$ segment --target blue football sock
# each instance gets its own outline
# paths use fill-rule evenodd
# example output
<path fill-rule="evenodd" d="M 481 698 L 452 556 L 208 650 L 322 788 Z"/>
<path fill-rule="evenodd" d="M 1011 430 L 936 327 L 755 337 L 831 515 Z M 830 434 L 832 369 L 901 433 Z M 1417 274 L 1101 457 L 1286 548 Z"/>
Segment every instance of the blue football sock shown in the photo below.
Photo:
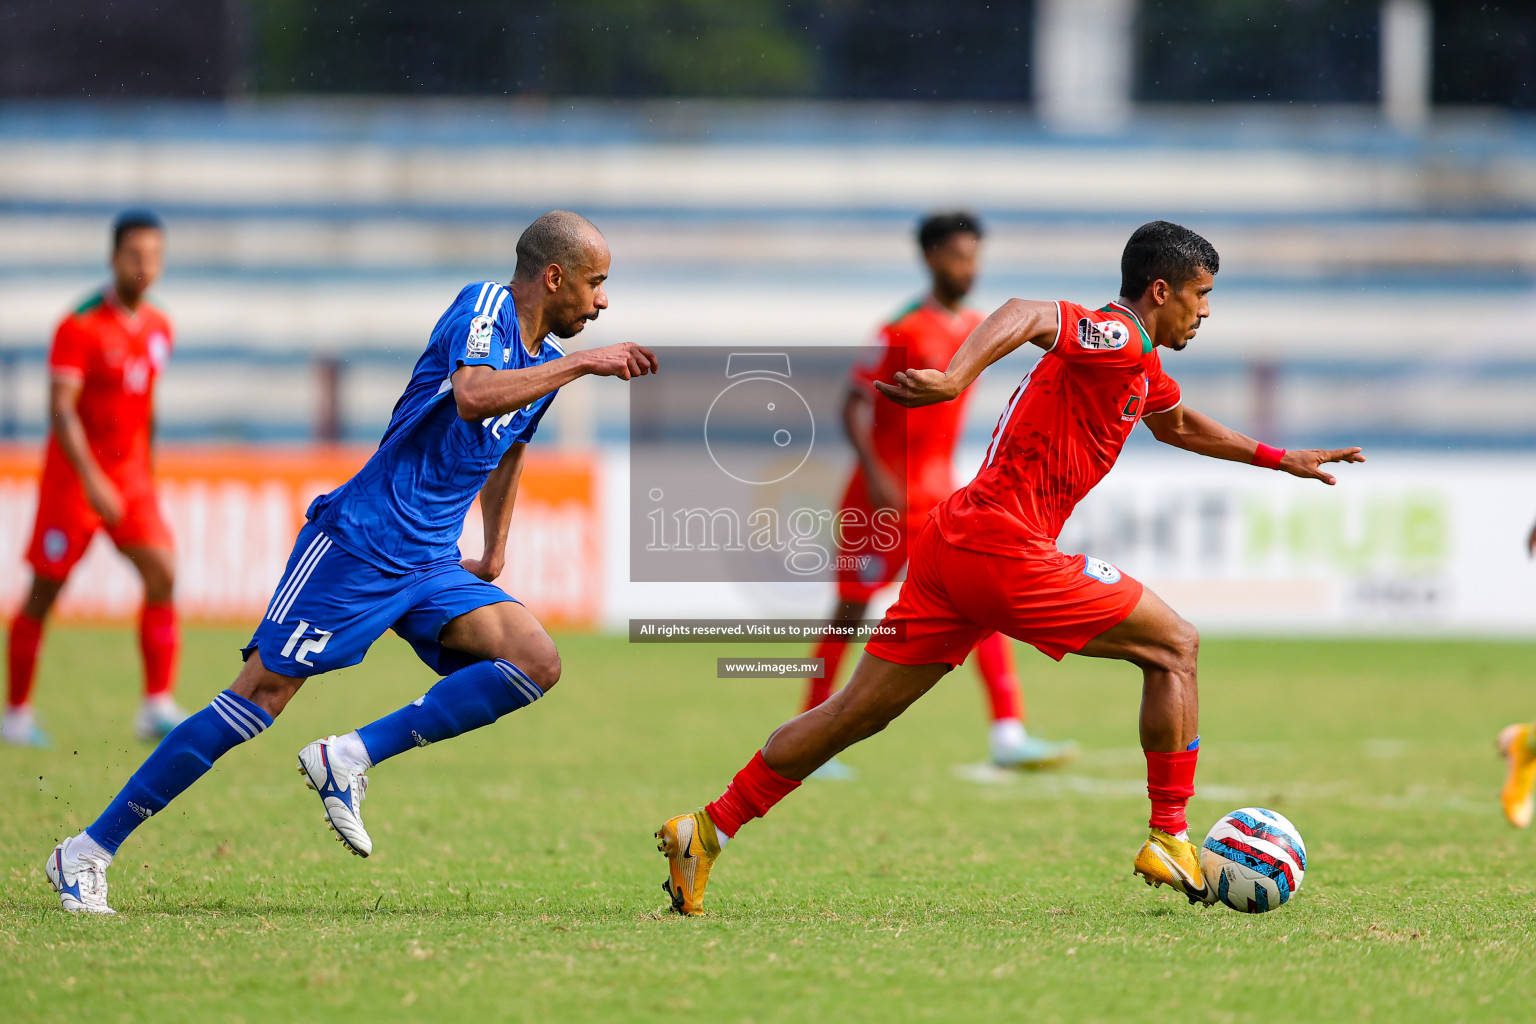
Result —
<path fill-rule="evenodd" d="M 232 748 L 264 731 L 274 721 L 262 708 L 226 689 L 207 707 L 187 718 L 165 737 L 96 821 L 85 829 L 91 838 L 112 854 L 136 827 L 160 810 L 209 770 L 213 763 Z"/>
<path fill-rule="evenodd" d="M 537 700 L 544 692 L 521 671 L 506 660 L 480 661 L 444 677 L 422 697 L 397 711 L 357 730 L 371 761 L 375 764 L 410 749 L 453 737 L 490 724 L 500 718 Z"/>

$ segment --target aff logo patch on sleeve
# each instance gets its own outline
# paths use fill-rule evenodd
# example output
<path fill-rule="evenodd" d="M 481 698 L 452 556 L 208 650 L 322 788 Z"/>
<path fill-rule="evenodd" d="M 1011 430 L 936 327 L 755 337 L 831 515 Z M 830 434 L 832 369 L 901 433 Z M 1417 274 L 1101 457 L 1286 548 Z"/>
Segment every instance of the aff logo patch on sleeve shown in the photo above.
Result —
<path fill-rule="evenodd" d="M 474 318 L 469 327 L 466 345 L 466 355 L 471 358 L 490 356 L 493 330 L 493 321 L 489 316 L 479 315 Z"/>
<path fill-rule="evenodd" d="M 1077 324 L 1079 344 L 1082 348 L 1092 350 L 1117 350 L 1125 346 L 1130 338 L 1130 327 L 1117 320 L 1107 320 L 1093 323 L 1087 318 L 1081 318 Z"/>

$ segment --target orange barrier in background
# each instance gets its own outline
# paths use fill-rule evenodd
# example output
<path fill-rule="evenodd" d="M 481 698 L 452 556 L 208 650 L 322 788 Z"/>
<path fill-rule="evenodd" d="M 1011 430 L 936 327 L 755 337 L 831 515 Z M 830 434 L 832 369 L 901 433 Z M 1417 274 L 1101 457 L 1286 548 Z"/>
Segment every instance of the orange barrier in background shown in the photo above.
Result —
<path fill-rule="evenodd" d="M 177 543 L 177 605 L 189 621 L 254 623 L 264 613 L 311 499 L 347 480 L 370 455 L 369 448 L 170 448 L 157 452 L 156 475 L 161 504 Z M 507 547 L 506 569 L 498 582 L 546 623 L 583 626 L 596 622 L 601 598 L 601 527 L 594 460 L 582 456 L 548 455 L 529 450 Z M 0 448 L 0 599 L 9 610 L 21 600 L 31 579 L 25 555 L 34 517 L 42 448 L 38 446 Z M 104 535 L 98 535 L 61 596 L 58 614 L 73 620 L 118 620 L 135 616 L 142 592 L 137 575 Z M 480 556 L 481 520 L 477 502 L 467 517 L 462 549 L 469 555 Z"/>

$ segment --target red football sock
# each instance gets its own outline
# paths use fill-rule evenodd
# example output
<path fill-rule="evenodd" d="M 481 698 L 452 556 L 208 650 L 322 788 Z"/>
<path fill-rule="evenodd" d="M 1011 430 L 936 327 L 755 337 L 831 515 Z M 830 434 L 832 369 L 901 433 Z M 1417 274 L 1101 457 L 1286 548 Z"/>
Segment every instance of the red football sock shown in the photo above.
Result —
<path fill-rule="evenodd" d="M 811 710 L 827 700 L 833 693 L 839 667 L 847 648 L 847 644 L 841 641 L 824 639 L 817 646 L 812 656 L 824 659 L 824 669 L 822 678 L 808 680 L 805 702 L 803 710 Z"/>
<path fill-rule="evenodd" d="M 44 623 L 19 612 L 12 621 L 9 635 L 8 658 L 8 705 L 12 708 L 18 708 L 28 705 L 33 686 L 36 662 Z"/>
<path fill-rule="evenodd" d="M 1024 708 L 1019 681 L 1015 673 L 1012 655 L 1007 638 L 999 633 L 992 633 L 980 642 L 976 649 L 977 666 L 988 693 L 993 721 L 1012 719 L 1024 721 Z"/>
<path fill-rule="evenodd" d="M 1194 749 L 1177 752 L 1144 751 L 1147 763 L 1147 788 L 1152 807 L 1149 823 L 1150 827 L 1175 835 L 1188 829 L 1185 808 L 1194 791 L 1194 779 L 1199 752 L 1198 746 Z"/>
<path fill-rule="evenodd" d="M 170 693 L 173 687 L 179 651 L 179 634 L 174 604 L 146 604 L 142 610 L 140 624 L 140 646 L 143 659 L 146 698 Z"/>
<path fill-rule="evenodd" d="M 723 794 L 715 801 L 707 805 L 705 809 L 718 831 L 732 838 L 746 822 L 762 816 L 777 803 L 802 784 L 783 777 L 768 767 L 760 749 L 742 770 L 738 772 Z"/>

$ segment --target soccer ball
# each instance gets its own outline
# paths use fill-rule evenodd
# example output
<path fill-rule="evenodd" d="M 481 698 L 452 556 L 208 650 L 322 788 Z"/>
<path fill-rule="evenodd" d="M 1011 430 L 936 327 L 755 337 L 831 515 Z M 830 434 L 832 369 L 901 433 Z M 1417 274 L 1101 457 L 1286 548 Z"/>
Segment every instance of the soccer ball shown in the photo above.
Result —
<path fill-rule="evenodd" d="M 1232 909 L 1246 913 L 1264 913 L 1286 903 L 1301 887 L 1307 864 L 1304 842 L 1294 825 L 1285 817 L 1273 811 L 1260 808 L 1242 808 L 1224 816 L 1211 828 L 1201 850 L 1201 866 L 1208 885 L 1214 885 L 1219 900 Z"/>

